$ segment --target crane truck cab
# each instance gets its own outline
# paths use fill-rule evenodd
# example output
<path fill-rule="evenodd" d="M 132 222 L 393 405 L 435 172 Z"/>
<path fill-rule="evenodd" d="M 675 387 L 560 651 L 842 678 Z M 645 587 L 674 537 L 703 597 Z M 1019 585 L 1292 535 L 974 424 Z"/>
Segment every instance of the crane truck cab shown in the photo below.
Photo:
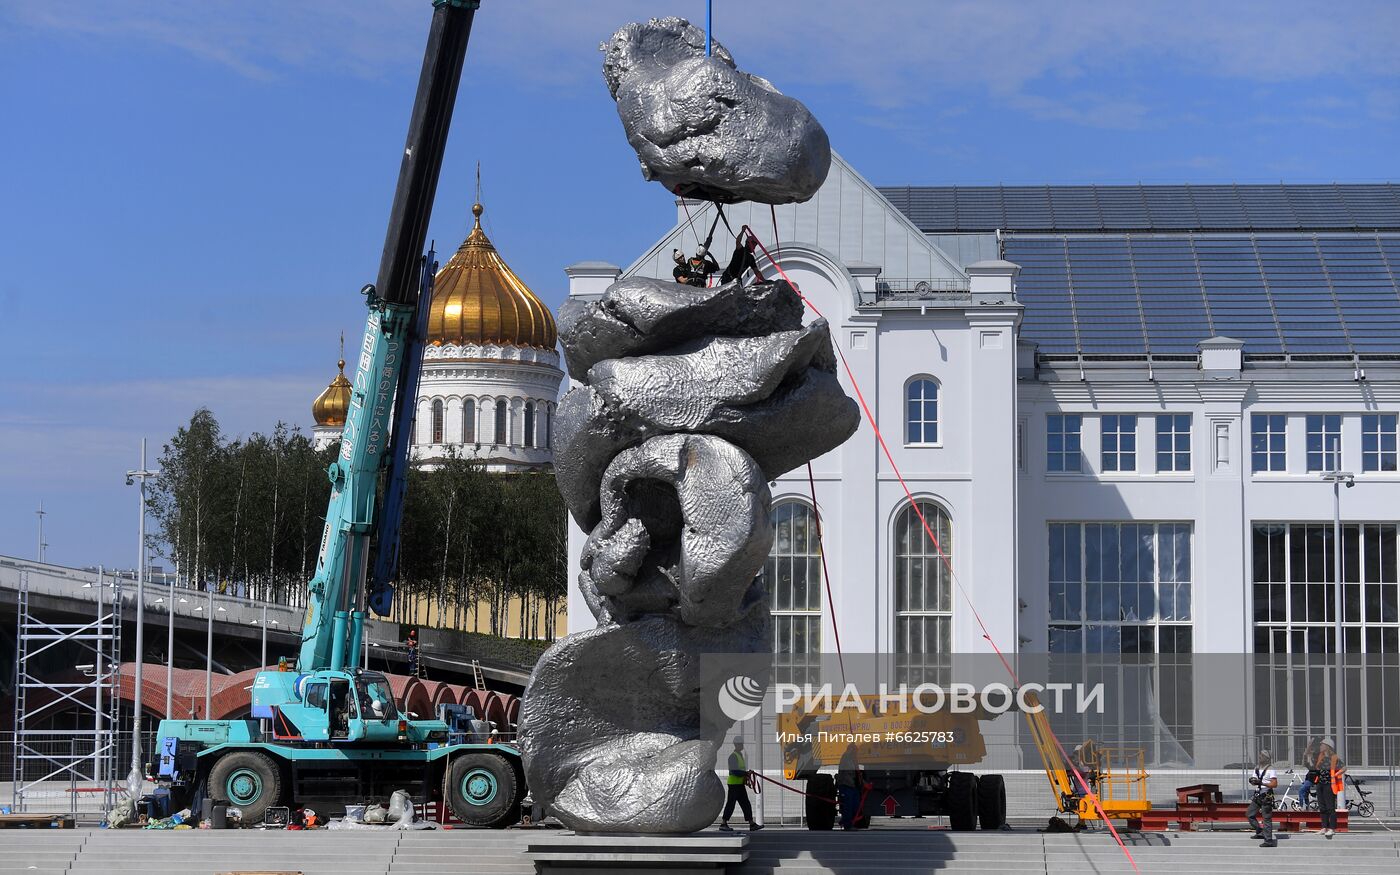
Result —
<path fill-rule="evenodd" d="M 411 720 L 397 709 L 387 678 L 375 672 L 323 670 L 304 674 L 276 671 L 260 671 L 255 677 L 252 689 L 252 718 L 269 721 L 273 739 L 293 741 L 376 742 L 442 742 L 447 740 L 447 724 L 431 725 L 437 721 Z"/>

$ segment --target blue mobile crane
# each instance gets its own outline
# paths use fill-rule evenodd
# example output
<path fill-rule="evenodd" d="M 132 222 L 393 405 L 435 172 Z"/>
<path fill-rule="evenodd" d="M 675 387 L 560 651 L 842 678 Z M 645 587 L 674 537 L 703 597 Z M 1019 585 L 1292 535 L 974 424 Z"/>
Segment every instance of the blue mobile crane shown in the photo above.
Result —
<path fill-rule="evenodd" d="M 377 281 L 364 288 L 368 313 L 339 452 L 328 471 L 332 489 L 295 670 L 259 671 L 251 688 L 251 720 L 163 720 L 159 725 L 157 783 L 169 790 L 177 809 L 206 797 L 239 807 L 243 824 L 260 823 L 269 807 L 293 804 L 334 806 L 390 796 L 395 789 L 407 789 L 419 801 L 446 803 L 458 819 L 471 826 L 502 827 L 517 821 L 526 787 L 518 749 L 496 741 L 491 725 L 460 706 L 445 706 L 438 720 L 400 712 L 384 675 L 357 667 L 367 609 L 386 616 L 391 605 L 414 404 L 434 269 L 433 254 L 421 256 L 472 22 L 480 0 L 436 0 Z M 382 506 L 377 508 L 381 475 L 386 479 Z M 371 543 L 377 551 L 371 568 Z"/>

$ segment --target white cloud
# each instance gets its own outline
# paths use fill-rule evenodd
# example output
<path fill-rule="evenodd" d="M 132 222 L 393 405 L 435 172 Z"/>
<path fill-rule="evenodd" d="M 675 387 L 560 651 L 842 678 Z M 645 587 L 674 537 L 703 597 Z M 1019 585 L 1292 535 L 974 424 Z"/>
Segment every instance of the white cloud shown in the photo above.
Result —
<path fill-rule="evenodd" d="M 279 419 L 310 431 L 310 403 L 325 381 L 312 377 L 281 376 L 266 378 L 217 377 L 105 382 L 89 384 L 36 384 L 4 386 L 7 405 L 0 413 L 0 478 L 13 486 L 69 486 L 118 477 L 137 462 L 141 437 L 147 437 L 152 457 L 199 406 L 209 406 L 229 437 L 270 431 Z"/>
<path fill-rule="evenodd" d="M 1267 81 L 1292 81 L 1328 75 L 1389 77 L 1400 74 L 1400 3 L 1378 0 L 1323 5 L 1303 0 L 1184 0 L 1111 3 L 1071 0 L 1056 3 L 1001 0 L 869 0 L 766 0 L 760 3 L 717 0 L 715 35 L 734 50 L 741 63 L 792 89 L 804 84 L 851 84 L 877 107 L 940 89 L 979 87 L 998 97 L 1015 96 L 1046 76 L 1069 79 L 1141 61 L 1167 64 L 1189 73 Z M 128 39 L 165 44 L 254 76 L 275 76 L 289 68 L 337 69 L 368 76 L 386 68 L 415 69 L 428 17 L 428 0 L 206 0 L 112 0 L 99 4 L 56 4 L 46 0 L 7 0 L 8 16 L 26 25 L 107 39 Z M 655 3 L 635 0 L 485 0 L 476 20 L 470 51 L 473 61 L 503 69 L 523 82 L 597 85 L 598 43 L 625 21 L 665 14 L 704 15 L 700 0 Z"/>

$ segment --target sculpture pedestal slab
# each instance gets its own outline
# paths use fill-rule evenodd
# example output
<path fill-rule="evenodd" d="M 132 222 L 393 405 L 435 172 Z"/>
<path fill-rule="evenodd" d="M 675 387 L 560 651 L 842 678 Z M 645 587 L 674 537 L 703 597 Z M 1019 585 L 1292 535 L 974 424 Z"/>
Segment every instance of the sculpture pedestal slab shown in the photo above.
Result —
<path fill-rule="evenodd" d="M 543 875 L 600 875 L 607 872 L 623 872 L 629 875 L 673 875 L 702 872 L 722 873 L 747 861 L 749 840 L 747 833 L 707 832 L 682 836 L 636 835 L 581 835 L 568 831 L 548 831 L 532 837 L 526 842 L 526 855 L 534 861 L 537 872 Z"/>

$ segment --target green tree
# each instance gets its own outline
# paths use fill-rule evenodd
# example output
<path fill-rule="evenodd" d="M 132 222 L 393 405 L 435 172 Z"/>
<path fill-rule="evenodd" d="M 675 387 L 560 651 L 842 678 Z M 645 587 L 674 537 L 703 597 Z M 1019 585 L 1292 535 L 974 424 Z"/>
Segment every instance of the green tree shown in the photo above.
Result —
<path fill-rule="evenodd" d="M 201 407 L 164 447 L 149 503 L 157 527 L 151 542 L 177 563 L 188 580 L 226 585 L 255 597 L 302 605 L 322 539 L 330 490 L 326 469 L 335 459 L 336 445 L 317 453 L 310 438 L 280 421 L 269 434 L 256 433 L 240 439 L 226 440 L 212 412 Z M 452 452 L 428 468 L 411 468 L 400 537 L 400 559 L 393 619 L 409 623 L 433 622 L 503 635 L 510 627 L 512 606 L 518 605 L 523 633 L 552 635 L 554 619 L 565 605 L 567 533 L 565 511 L 551 473 L 488 474 L 482 464 Z"/>

